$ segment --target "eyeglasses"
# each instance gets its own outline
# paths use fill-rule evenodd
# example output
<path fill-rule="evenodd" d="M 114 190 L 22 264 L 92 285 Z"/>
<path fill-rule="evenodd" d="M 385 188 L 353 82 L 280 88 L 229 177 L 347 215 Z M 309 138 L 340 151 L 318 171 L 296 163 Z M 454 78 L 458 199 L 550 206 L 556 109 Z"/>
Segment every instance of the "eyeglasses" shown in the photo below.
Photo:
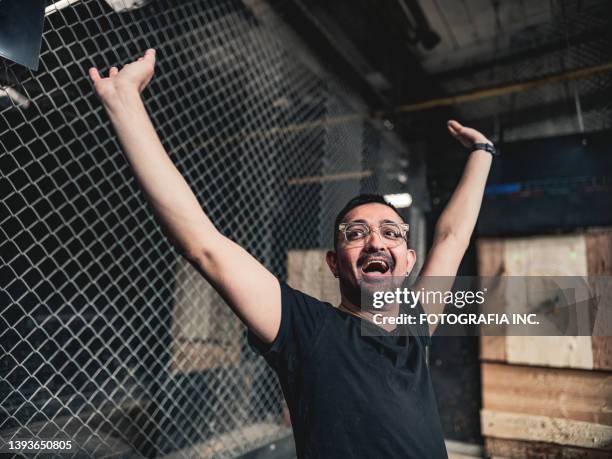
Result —
<path fill-rule="evenodd" d="M 381 239 L 386 246 L 392 248 L 398 246 L 403 242 L 406 241 L 406 237 L 409 230 L 409 225 L 405 223 L 399 223 L 389 222 L 383 223 L 376 228 L 372 228 L 365 223 L 357 222 L 342 223 L 337 227 L 344 235 L 347 246 L 356 247 L 364 246 L 369 237 L 373 231 L 377 231 Z"/>

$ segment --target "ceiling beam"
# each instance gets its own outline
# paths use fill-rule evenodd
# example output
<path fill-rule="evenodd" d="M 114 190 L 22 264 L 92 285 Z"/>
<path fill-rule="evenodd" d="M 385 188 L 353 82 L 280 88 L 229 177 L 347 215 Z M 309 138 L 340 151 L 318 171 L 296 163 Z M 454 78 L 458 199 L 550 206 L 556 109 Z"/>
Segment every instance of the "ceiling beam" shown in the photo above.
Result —
<path fill-rule="evenodd" d="M 463 67 L 431 74 L 431 77 L 439 81 L 451 80 L 452 79 L 469 77 L 484 69 L 493 67 L 513 64 L 520 61 L 534 58 L 563 49 L 568 47 L 568 40 L 570 46 L 577 46 L 595 40 L 612 39 L 612 29 L 609 25 L 603 27 L 592 29 L 577 35 L 568 37 L 568 39 L 564 37 L 560 39 L 529 48 L 511 52 L 505 55 L 475 62 Z"/>

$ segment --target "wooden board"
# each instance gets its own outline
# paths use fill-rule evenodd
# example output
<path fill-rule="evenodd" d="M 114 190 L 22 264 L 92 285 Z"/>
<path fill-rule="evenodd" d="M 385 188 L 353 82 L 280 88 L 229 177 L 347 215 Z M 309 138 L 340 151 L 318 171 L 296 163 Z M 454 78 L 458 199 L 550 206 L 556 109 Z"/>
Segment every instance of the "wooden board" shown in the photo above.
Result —
<path fill-rule="evenodd" d="M 481 413 L 481 425 L 483 436 L 490 437 L 546 442 L 556 444 L 608 450 L 612 455 L 612 426 L 605 425 L 554 417 L 507 412 L 495 411 L 483 409 Z"/>
<path fill-rule="evenodd" d="M 494 438 L 489 437 L 485 439 L 485 449 L 486 455 L 492 459 L 496 458 L 521 459 L 527 458 L 570 459 L 610 459 L 610 451 L 587 448 L 574 447 L 542 442 L 532 442 L 521 440 L 517 440 Z"/>
<path fill-rule="evenodd" d="M 587 276 L 587 261 L 585 241 L 583 235 L 570 235 L 568 236 L 555 236 L 509 239 L 504 242 L 504 266 L 506 275 L 511 276 Z M 562 336 L 507 336 L 505 345 L 506 361 L 520 364 L 543 365 L 590 369 L 593 365 L 591 338 L 587 336 L 566 337 Z M 517 288 L 513 293 L 519 295 L 528 293 Z M 517 302 L 523 301 L 527 302 L 526 298 L 516 298 Z"/>
<path fill-rule="evenodd" d="M 612 276 L 612 230 L 595 230 L 587 232 L 586 237 L 587 256 L 588 276 Z M 612 369 L 612 337 L 608 336 L 592 336 L 592 347 L 594 367 Z M 599 334 L 603 335 L 607 334 L 602 330 L 610 330 L 612 323 L 612 307 L 609 307 L 598 313 L 595 325 L 595 335 Z M 597 292 L 603 304 L 612 305 L 612 291 L 607 288 L 604 292 Z"/>
<path fill-rule="evenodd" d="M 314 249 L 310 250 L 290 250 L 288 253 L 288 282 L 291 286 L 320 300 L 336 306 L 340 303 L 340 294 L 338 281 L 331 272 L 326 262 L 326 250 L 322 249 Z"/>
<path fill-rule="evenodd" d="M 504 272 L 503 256 L 504 252 L 504 241 L 501 239 L 492 239 L 484 238 L 476 241 L 477 259 L 479 275 L 484 277 L 503 276 Z M 487 361 L 506 361 L 505 344 L 505 336 L 480 336 L 480 359 Z"/>
<path fill-rule="evenodd" d="M 593 360 L 591 336 L 506 336 L 506 361 L 510 363 L 586 369 L 593 369 Z"/>
<path fill-rule="evenodd" d="M 612 230 L 602 229 L 589 231 L 585 234 L 587 253 L 587 267 L 589 275 L 612 275 Z"/>
<path fill-rule="evenodd" d="M 242 324 L 229 307 L 213 288 L 188 261 L 181 256 L 177 261 L 175 286 L 171 328 L 172 342 L 171 346 L 172 354 L 170 368 L 171 374 L 197 372 L 225 365 L 238 364 L 240 360 L 240 351 L 243 334 Z"/>
<path fill-rule="evenodd" d="M 505 274 L 504 259 L 504 239 L 482 238 L 476 241 L 477 258 L 478 272 L 480 276 L 501 276 Z"/>
<path fill-rule="evenodd" d="M 585 276 L 587 272 L 587 262 L 586 247 L 584 235 L 560 235 L 505 239 L 503 259 L 504 275 L 511 276 Z"/>
<path fill-rule="evenodd" d="M 612 426 L 612 373 L 577 370 L 511 365 L 505 364 L 483 363 L 481 367 L 483 408 L 490 411 L 510 412 L 559 418 Z"/>
<path fill-rule="evenodd" d="M 480 276 L 565 276 L 612 275 L 612 230 L 602 229 L 576 235 L 562 236 L 544 236 L 509 239 L 482 239 L 477 242 L 478 266 Z M 589 369 L 612 369 L 612 338 L 607 336 L 543 337 L 508 336 L 506 337 L 482 337 L 480 355 L 482 361 L 501 361 L 520 364 Z M 607 307 L 598 312 L 595 324 L 596 333 L 605 334 L 604 330 L 610 330 L 612 322 L 612 308 Z M 612 293 L 609 288 L 602 295 L 601 304 L 612 305 Z"/>
<path fill-rule="evenodd" d="M 234 364 L 240 363 L 240 347 L 232 343 L 223 344 L 207 343 L 203 343 L 191 340 L 182 340 L 179 338 L 174 338 L 172 344 L 172 359 L 170 363 L 170 370 L 171 374 L 199 372 L 213 368 Z M 235 337 L 236 344 L 240 342 L 241 335 Z"/>

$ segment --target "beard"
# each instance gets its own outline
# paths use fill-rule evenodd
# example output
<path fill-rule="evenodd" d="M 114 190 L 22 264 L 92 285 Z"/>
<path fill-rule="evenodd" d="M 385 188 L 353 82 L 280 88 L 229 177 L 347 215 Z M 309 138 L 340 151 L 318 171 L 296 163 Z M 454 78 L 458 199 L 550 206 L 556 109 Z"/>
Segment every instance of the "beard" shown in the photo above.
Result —
<path fill-rule="evenodd" d="M 361 278 L 358 285 L 346 279 L 340 279 L 340 288 L 342 296 L 348 300 L 353 305 L 357 307 L 364 312 L 382 312 L 393 308 L 395 303 L 385 304 L 381 307 L 375 307 L 374 297 L 376 293 L 381 292 L 394 291 L 404 285 L 405 278 L 402 276 L 383 276 L 374 278 Z"/>

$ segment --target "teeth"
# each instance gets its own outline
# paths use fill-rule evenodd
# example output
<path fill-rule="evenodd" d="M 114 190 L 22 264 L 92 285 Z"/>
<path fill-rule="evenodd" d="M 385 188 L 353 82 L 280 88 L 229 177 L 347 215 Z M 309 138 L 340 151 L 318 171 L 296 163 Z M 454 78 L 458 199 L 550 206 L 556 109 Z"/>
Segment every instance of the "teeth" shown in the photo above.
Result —
<path fill-rule="evenodd" d="M 381 260 L 373 260 L 366 262 L 366 264 L 364 265 L 364 269 L 366 269 L 370 267 L 370 266 L 374 264 L 378 264 L 382 266 L 384 269 L 388 269 L 388 264 L 385 262 Z"/>

